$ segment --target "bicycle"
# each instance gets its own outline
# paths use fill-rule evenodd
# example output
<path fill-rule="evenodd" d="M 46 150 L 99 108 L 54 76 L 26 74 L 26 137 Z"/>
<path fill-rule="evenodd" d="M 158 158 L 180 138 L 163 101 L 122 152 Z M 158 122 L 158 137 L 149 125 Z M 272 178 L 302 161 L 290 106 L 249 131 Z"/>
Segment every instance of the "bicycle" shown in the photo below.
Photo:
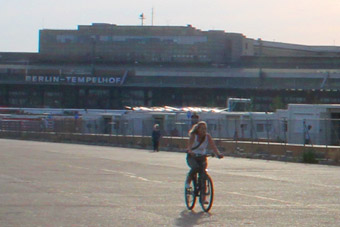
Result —
<path fill-rule="evenodd" d="M 205 212 L 209 212 L 212 206 L 214 197 L 214 191 L 213 182 L 206 169 L 204 169 L 197 172 L 192 179 L 189 184 L 189 188 L 185 188 L 185 202 L 188 209 L 191 210 L 195 207 L 196 202 L 196 198 L 199 197 L 199 202 L 201 206 L 201 207 Z M 205 158 L 203 157 L 213 156 L 212 154 L 209 154 L 205 155 L 200 155 L 199 157 Z"/>

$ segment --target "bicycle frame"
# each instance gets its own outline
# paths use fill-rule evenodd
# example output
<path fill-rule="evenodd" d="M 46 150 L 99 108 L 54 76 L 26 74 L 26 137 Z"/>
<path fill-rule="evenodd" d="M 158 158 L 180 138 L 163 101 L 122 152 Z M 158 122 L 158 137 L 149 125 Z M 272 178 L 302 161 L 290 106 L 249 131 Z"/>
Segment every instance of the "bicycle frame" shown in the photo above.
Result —
<path fill-rule="evenodd" d="M 195 189 L 196 196 L 199 196 L 200 190 L 201 189 L 203 184 L 202 183 L 202 182 L 203 179 L 201 179 L 207 175 L 208 175 L 208 174 L 205 169 L 202 173 L 198 172 L 195 175 L 193 180 L 194 180 Z"/>
<path fill-rule="evenodd" d="M 193 187 L 188 190 L 186 188 L 185 193 L 185 201 L 187 206 L 190 211 L 194 208 L 196 201 L 196 197 L 199 197 L 199 201 L 202 208 L 205 212 L 207 212 L 211 209 L 213 201 L 213 193 L 214 195 L 213 187 L 213 183 L 211 178 L 208 174 L 206 169 L 201 169 L 197 172 L 196 172 L 191 181 Z M 208 200 L 206 199 L 208 196 Z"/>

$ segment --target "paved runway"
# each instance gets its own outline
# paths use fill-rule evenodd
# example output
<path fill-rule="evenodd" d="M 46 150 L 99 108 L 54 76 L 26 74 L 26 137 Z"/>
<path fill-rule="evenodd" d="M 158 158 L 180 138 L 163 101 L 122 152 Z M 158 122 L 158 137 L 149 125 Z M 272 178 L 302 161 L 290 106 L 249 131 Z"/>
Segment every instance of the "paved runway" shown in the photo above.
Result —
<path fill-rule="evenodd" d="M 221 160 L 209 158 L 209 171 L 214 181 L 215 189 L 215 199 L 211 213 L 203 213 L 197 203 L 194 211 L 188 211 L 185 206 L 183 192 L 185 175 L 188 170 L 183 153 L 162 152 L 154 153 L 147 150 L 107 147 L 0 139 L 0 226 L 340 226 L 340 167 L 277 162 L 273 161 L 243 159 L 227 157 Z"/>

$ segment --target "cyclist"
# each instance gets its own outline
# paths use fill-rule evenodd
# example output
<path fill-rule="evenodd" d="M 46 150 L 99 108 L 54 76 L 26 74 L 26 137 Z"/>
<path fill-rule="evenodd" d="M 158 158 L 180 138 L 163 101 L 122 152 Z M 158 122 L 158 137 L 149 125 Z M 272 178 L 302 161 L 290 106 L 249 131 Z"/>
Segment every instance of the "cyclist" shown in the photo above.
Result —
<path fill-rule="evenodd" d="M 190 183 L 196 173 L 200 171 L 205 171 L 207 164 L 207 160 L 206 156 L 198 156 L 207 154 L 207 146 L 210 145 L 213 151 L 219 159 L 224 157 L 218 150 L 210 134 L 207 133 L 207 123 L 203 121 L 200 121 L 192 127 L 189 132 L 189 139 L 187 153 L 187 158 L 186 156 L 188 166 L 191 168 L 188 173 L 185 185 L 186 189 L 190 187 Z"/>

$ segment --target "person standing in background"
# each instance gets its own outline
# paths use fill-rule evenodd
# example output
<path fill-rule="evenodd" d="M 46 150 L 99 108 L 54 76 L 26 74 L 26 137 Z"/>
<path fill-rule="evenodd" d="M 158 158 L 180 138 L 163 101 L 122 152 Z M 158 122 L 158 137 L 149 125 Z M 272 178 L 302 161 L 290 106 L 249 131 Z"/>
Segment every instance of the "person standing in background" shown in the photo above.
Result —
<path fill-rule="evenodd" d="M 159 128 L 159 124 L 155 124 L 153 127 L 152 135 L 153 151 L 155 152 L 159 152 L 159 144 L 161 137 L 161 133 Z"/>
<path fill-rule="evenodd" d="M 306 130 L 305 131 L 305 139 L 304 144 L 311 144 L 310 129 L 311 131 L 312 126 L 310 125 L 308 125 Z"/>

